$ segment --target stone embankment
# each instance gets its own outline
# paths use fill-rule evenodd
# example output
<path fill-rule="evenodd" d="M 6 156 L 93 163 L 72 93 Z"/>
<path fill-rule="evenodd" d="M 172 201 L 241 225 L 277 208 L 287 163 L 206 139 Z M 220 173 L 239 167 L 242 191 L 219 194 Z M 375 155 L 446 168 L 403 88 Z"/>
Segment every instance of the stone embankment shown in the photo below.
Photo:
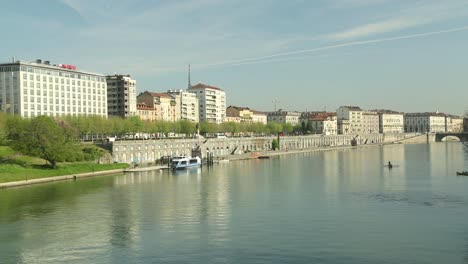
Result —
<path fill-rule="evenodd" d="M 271 151 L 272 141 L 277 137 L 240 137 L 234 138 L 186 139 L 143 140 L 118 141 L 111 143 L 112 156 L 114 162 L 141 164 L 153 163 L 165 156 L 190 155 L 192 150 L 196 148 L 200 149 L 202 156 L 206 157 L 209 152 L 216 158 L 228 156 L 233 158 L 238 155 L 251 155 L 248 153 Z M 327 136 L 317 135 L 280 137 L 280 147 L 281 151 L 309 151 L 320 148 L 341 147 L 347 147 L 351 145 L 351 140 L 355 138 L 358 145 L 363 145 L 382 144 L 400 141 L 415 136 L 415 134 L 366 134 L 357 136 L 353 135 L 331 135 Z"/>

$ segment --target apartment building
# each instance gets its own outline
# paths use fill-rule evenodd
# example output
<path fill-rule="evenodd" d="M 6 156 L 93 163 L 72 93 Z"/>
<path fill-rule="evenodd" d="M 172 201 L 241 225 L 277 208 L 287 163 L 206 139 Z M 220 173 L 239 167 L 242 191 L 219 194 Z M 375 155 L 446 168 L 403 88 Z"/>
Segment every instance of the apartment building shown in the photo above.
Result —
<path fill-rule="evenodd" d="M 362 114 L 362 133 L 369 134 L 375 133 L 379 133 L 379 116 L 377 112 L 371 111 L 363 111 Z"/>
<path fill-rule="evenodd" d="M 452 115 L 448 115 L 446 118 L 446 131 L 449 132 L 457 132 L 455 133 L 463 132 L 463 118 L 459 116 Z"/>
<path fill-rule="evenodd" d="M 310 117 L 306 122 L 310 122 L 314 133 L 318 134 L 329 135 L 334 135 L 338 134 L 338 126 L 337 117 L 336 113 L 328 113 L 324 112 Z"/>
<path fill-rule="evenodd" d="M 123 118 L 136 115 L 137 108 L 136 91 L 137 88 L 136 81 L 129 76 L 131 75 L 119 75 L 110 75 L 106 76 L 107 88 L 107 96 L 108 116 L 118 116 Z"/>
<path fill-rule="evenodd" d="M 279 109 L 279 110 L 272 112 L 267 113 L 267 122 L 270 123 L 270 122 L 281 123 L 285 124 L 288 123 L 294 126 L 299 124 L 299 120 L 301 116 L 301 112 L 289 111 L 285 111 L 281 109 Z"/>
<path fill-rule="evenodd" d="M 148 106 L 152 107 L 155 111 L 156 120 L 161 120 L 166 121 L 173 122 L 177 121 L 176 114 L 176 102 L 175 98 L 170 95 L 166 93 L 155 93 L 146 91 L 141 93 L 137 96 L 137 100 L 138 104 L 144 103 Z"/>
<path fill-rule="evenodd" d="M 69 115 L 97 115 L 107 117 L 107 92 L 106 77 L 101 74 L 87 72 L 78 70 L 76 66 L 67 64 L 52 64 L 48 61 L 36 60 L 35 62 L 19 61 L 14 61 L 10 63 L 4 63 L 0 64 L 0 111 L 22 116 L 23 117 L 32 117 L 42 115 L 54 116 Z"/>
<path fill-rule="evenodd" d="M 150 106 L 145 103 L 138 103 L 136 106 L 136 116 L 138 116 L 141 120 L 148 121 L 154 121 L 158 120 L 158 107 L 154 107 Z M 159 114 L 160 112 L 160 107 L 159 109 Z"/>
<path fill-rule="evenodd" d="M 190 87 L 187 91 L 193 93 L 197 96 L 199 104 L 199 120 L 208 122 L 217 123 L 223 123 L 226 116 L 226 96 L 225 91 L 218 87 L 213 86 L 200 83 L 198 84 Z"/>
<path fill-rule="evenodd" d="M 176 120 L 187 120 L 195 123 L 199 123 L 199 101 L 196 94 L 189 92 L 181 90 L 169 90 L 168 93 L 170 95 L 175 99 L 176 103 Z"/>
<path fill-rule="evenodd" d="M 390 110 L 385 110 L 381 109 L 383 110 L 373 110 L 378 113 L 379 117 L 379 132 L 382 133 L 404 133 L 404 114 L 402 113 Z"/>
<path fill-rule="evenodd" d="M 363 111 L 360 107 L 356 106 L 342 106 L 338 108 L 337 113 L 337 119 L 339 124 L 341 124 L 342 130 L 342 132 L 346 132 L 345 131 L 342 125 L 349 126 L 347 133 L 354 134 L 360 134 L 364 133 L 363 129 Z M 346 120 L 349 122 L 344 122 L 341 120 Z"/>
<path fill-rule="evenodd" d="M 446 118 L 445 114 L 437 113 L 439 112 L 433 113 L 429 113 L 408 113 L 404 115 L 405 128 L 405 132 L 433 133 L 440 132 L 446 132 Z"/>

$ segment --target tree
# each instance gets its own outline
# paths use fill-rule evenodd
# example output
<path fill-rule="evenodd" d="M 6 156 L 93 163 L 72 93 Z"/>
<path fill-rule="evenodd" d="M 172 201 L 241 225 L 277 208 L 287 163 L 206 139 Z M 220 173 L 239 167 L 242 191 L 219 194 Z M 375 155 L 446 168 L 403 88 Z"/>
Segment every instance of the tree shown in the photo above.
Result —
<path fill-rule="evenodd" d="M 270 134 L 276 134 L 282 131 L 282 127 L 281 124 L 273 122 L 271 122 L 267 124 L 267 127 Z"/>
<path fill-rule="evenodd" d="M 279 143 L 277 139 L 273 139 L 272 142 L 272 149 L 275 150 L 279 149 Z"/>
<path fill-rule="evenodd" d="M 11 120 L 8 124 L 9 134 L 9 138 L 11 141 L 11 147 L 16 150 L 24 154 L 35 156 L 42 158 L 49 162 L 49 163 L 52 168 L 57 168 L 57 161 L 63 159 L 69 154 L 77 150 L 76 146 L 73 144 L 76 138 L 69 126 L 64 123 L 58 123 L 50 117 L 44 116 L 40 116 L 30 120 L 17 118 Z"/>
<path fill-rule="evenodd" d="M 308 122 L 307 125 L 307 129 L 306 127 L 307 133 L 314 133 L 314 128 L 313 130 L 312 122 Z"/>
<path fill-rule="evenodd" d="M 193 123 L 187 120 L 181 120 L 180 122 L 179 120 L 180 126 L 180 132 L 188 135 L 196 133 L 196 125 Z"/>
<path fill-rule="evenodd" d="M 2 112 L 0 112 L 0 144 L 6 143 L 5 142 L 7 135 L 7 123 L 8 117 L 6 113 Z"/>
<path fill-rule="evenodd" d="M 287 133 L 291 133 L 292 132 L 294 128 L 293 128 L 292 124 L 288 123 L 284 123 L 286 124 L 283 124 L 283 131 Z"/>

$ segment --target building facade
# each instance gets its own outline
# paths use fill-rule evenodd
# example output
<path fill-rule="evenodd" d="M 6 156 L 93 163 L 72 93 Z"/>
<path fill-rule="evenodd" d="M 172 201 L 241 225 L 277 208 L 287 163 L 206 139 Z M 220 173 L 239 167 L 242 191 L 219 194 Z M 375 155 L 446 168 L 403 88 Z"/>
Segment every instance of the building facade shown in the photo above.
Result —
<path fill-rule="evenodd" d="M 107 117 L 107 91 L 106 78 L 104 75 L 77 70 L 76 66 L 65 64 L 51 65 L 49 61 L 36 60 L 35 62 L 13 61 L 15 62 L 0 64 L 0 111 L 22 116 L 23 117 L 32 117 L 42 115 L 54 116 L 69 115 L 95 115 Z"/>
<path fill-rule="evenodd" d="M 338 134 L 338 126 L 337 119 L 336 115 L 318 115 L 308 120 L 311 124 L 313 131 L 317 134 L 330 135 L 334 135 Z"/>
<path fill-rule="evenodd" d="M 137 108 L 136 91 L 137 88 L 136 81 L 129 76 L 131 75 L 110 75 L 106 77 L 107 87 L 107 96 L 108 116 L 118 116 L 123 118 L 136 115 Z"/>
<path fill-rule="evenodd" d="M 144 103 L 138 103 L 136 106 L 136 116 L 138 116 L 141 120 L 148 121 L 154 121 L 158 120 L 157 109 L 154 107 L 149 106 Z"/>
<path fill-rule="evenodd" d="M 435 113 L 408 113 L 404 115 L 405 127 L 405 132 L 429 133 L 446 132 L 446 119 L 445 114 Z"/>
<path fill-rule="evenodd" d="M 223 123 L 226 116 L 226 96 L 225 91 L 218 87 L 213 86 L 200 83 L 191 87 L 186 91 L 193 93 L 197 96 L 199 103 L 199 120 L 214 123 Z"/>
<path fill-rule="evenodd" d="M 197 97 L 195 93 L 188 92 L 181 90 L 171 90 L 167 92 L 175 99 L 176 103 L 176 120 L 187 120 L 195 123 L 199 123 L 199 102 Z"/>
<path fill-rule="evenodd" d="M 403 113 L 387 110 L 377 110 L 377 111 L 379 115 L 379 132 L 382 133 L 404 133 L 404 117 Z"/>
<path fill-rule="evenodd" d="M 344 135 L 351 134 L 350 127 L 350 121 L 346 119 L 340 119 L 342 120 L 337 120 L 338 132 L 339 134 Z"/>
<path fill-rule="evenodd" d="M 265 113 L 258 111 L 252 110 L 253 113 L 252 118 L 252 122 L 256 123 L 267 124 L 267 115 Z"/>
<path fill-rule="evenodd" d="M 451 122 L 451 130 L 447 130 L 447 132 L 452 132 L 459 133 L 464 131 L 463 126 L 463 118 L 458 116 L 450 116 Z M 447 123 L 447 120 L 446 121 Z"/>
<path fill-rule="evenodd" d="M 144 103 L 148 106 L 152 107 L 155 111 L 156 120 L 159 120 L 173 122 L 177 121 L 176 114 L 176 103 L 175 98 L 170 95 L 166 93 L 156 93 L 145 91 L 137 96 L 137 100 L 138 104 Z"/>
<path fill-rule="evenodd" d="M 375 133 L 379 133 L 379 116 L 377 112 L 369 111 L 363 111 L 362 114 L 362 133 L 369 134 Z"/>
<path fill-rule="evenodd" d="M 273 112 L 269 112 L 267 115 L 267 121 L 268 123 L 272 122 L 286 124 L 286 123 L 290 124 L 294 126 L 299 124 L 299 118 L 301 117 L 301 113 L 292 111 L 283 111 L 282 109 L 278 109 L 280 110 Z"/>
<path fill-rule="evenodd" d="M 364 133 L 363 128 L 363 111 L 360 107 L 354 106 L 340 106 L 337 111 L 337 115 L 338 123 L 342 123 L 342 132 L 344 132 L 345 131 L 343 125 L 348 126 L 349 126 L 348 131 L 348 133 L 355 134 L 360 134 Z M 350 123 L 346 124 L 348 122 L 339 122 L 342 120 L 348 120 L 349 122 Z"/>

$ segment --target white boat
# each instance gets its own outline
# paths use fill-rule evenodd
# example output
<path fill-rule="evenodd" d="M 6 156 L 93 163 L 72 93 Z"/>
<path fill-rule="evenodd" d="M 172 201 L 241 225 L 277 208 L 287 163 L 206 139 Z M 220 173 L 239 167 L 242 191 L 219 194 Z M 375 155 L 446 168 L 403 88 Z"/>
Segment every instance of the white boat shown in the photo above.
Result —
<path fill-rule="evenodd" d="M 201 160 L 199 157 L 181 156 L 179 157 L 174 157 L 171 162 L 171 168 L 174 169 L 182 169 L 194 167 L 199 167 L 201 164 Z"/>

